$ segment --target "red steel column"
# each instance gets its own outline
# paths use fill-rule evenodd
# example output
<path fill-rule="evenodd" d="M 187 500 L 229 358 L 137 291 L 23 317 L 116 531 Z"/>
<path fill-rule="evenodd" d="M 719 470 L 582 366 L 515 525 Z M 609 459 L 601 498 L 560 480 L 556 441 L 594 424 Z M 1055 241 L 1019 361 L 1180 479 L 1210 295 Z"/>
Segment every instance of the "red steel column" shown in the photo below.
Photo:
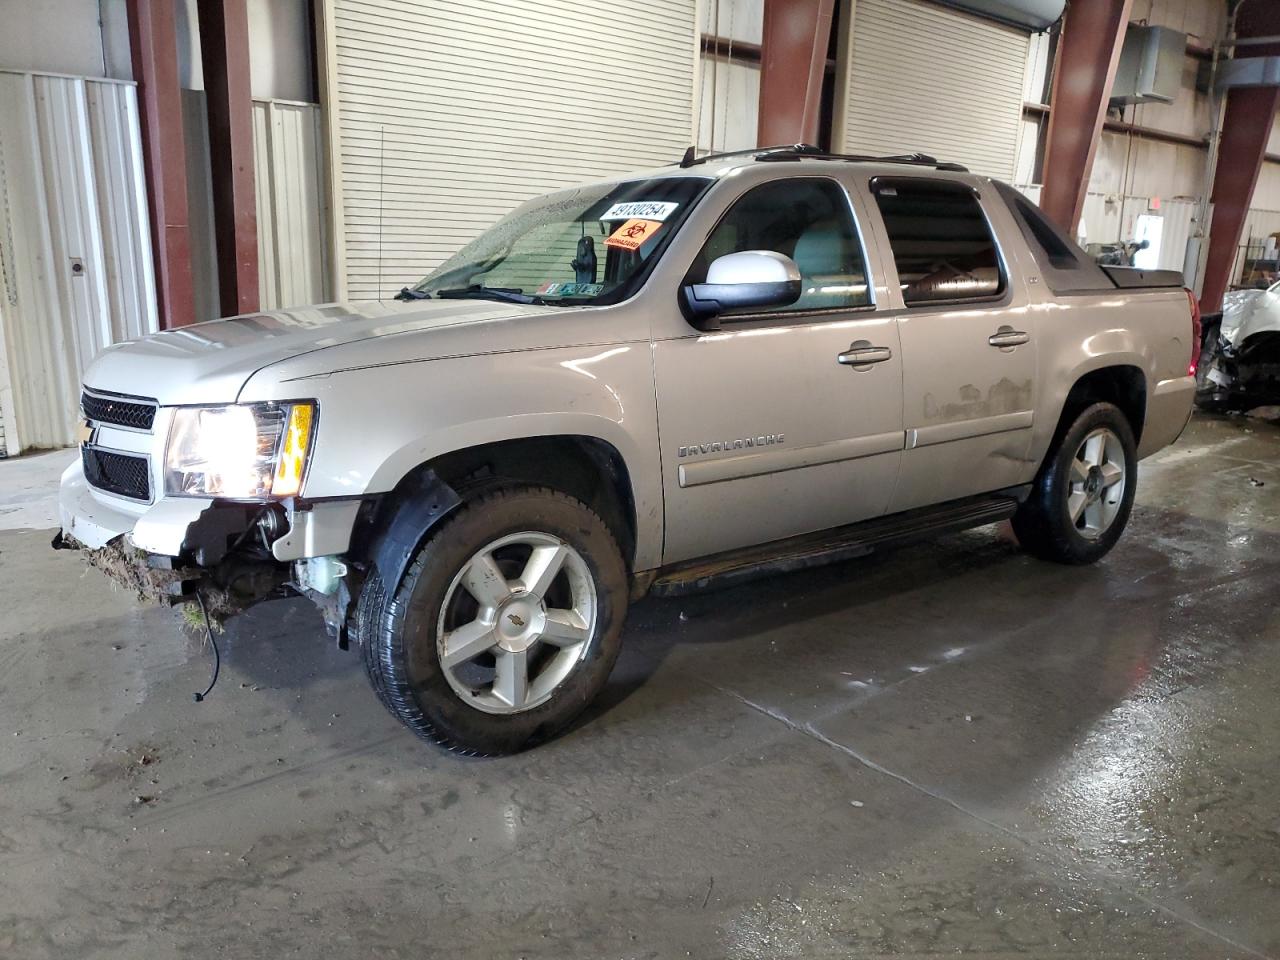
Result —
<path fill-rule="evenodd" d="M 1223 296 L 1228 288 L 1245 221 L 1266 152 L 1269 137 L 1280 101 L 1280 88 L 1272 87 L 1230 88 L 1227 96 L 1211 197 L 1213 208 L 1210 224 L 1210 236 L 1200 303 L 1202 313 L 1214 313 L 1221 310 Z M 1272 0 L 1246 0 L 1237 13 L 1236 34 L 1239 39 L 1280 34 L 1280 21 Z M 1236 57 L 1280 56 L 1280 45 L 1258 45 L 1236 48 Z"/>
<path fill-rule="evenodd" d="M 764 12 L 757 142 L 761 146 L 801 143 L 817 143 L 823 78 L 832 23 L 834 0 L 764 0 Z"/>
<path fill-rule="evenodd" d="M 173 0 L 126 0 L 133 72 L 138 88 L 144 165 L 157 290 L 157 303 L 160 325 L 166 329 L 195 321 L 190 247 L 185 155 L 177 61 L 176 36 Z"/>
<path fill-rule="evenodd" d="M 225 315 L 249 313 L 259 309 L 258 251 L 254 175 L 254 145 L 246 0 L 203 0 L 198 5 L 202 61 L 208 113 L 210 152 L 221 311 Z"/>
<path fill-rule="evenodd" d="M 1132 0 L 1070 0 L 1057 47 L 1046 144 L 1040 207 L 1070 235 L 1074 235 L 1082 212 L 1084 199 L 1127 27 Z"/>

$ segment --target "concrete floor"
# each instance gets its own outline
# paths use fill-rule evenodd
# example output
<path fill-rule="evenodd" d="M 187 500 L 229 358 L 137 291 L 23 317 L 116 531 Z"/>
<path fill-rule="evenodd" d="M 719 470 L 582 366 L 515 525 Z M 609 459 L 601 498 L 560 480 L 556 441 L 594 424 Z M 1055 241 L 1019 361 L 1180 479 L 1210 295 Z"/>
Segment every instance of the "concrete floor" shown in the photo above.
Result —
<path fill-rule="evenodd" d="M 992 527 L 887 555 L 684 601 L 645 601 L 632 610 L 621 663 L 601 704 L 565 738 L 518 758 L 464 762 L 421 745 L 380 710 L 353 655 L 330 647 L 317 615 L 302 601 L 260 606 L 226 632 L 222 680 L 207 703 L 191 703 L 208 678 L 209 655 L 179 634 L 170 611 L 137 608 L 72 555 L 48 550 L 49 529 L 0 530 L 0 956 L 17 958 L 264 957 L 935 957 L 1280 957 L 1280 624 L 1275 603 L 1280 566 L 1280 426 L 1259 419 L 1197 420 L 1179 445 L 1143 464 L 1137 510 L 1122 544 L 1098 567 L 1070 570 L 1025 558 Z M 40 499 L 15 478 L 55 473 L 67 455 L 0 464 L 0 524 L 39 523 Z"/>

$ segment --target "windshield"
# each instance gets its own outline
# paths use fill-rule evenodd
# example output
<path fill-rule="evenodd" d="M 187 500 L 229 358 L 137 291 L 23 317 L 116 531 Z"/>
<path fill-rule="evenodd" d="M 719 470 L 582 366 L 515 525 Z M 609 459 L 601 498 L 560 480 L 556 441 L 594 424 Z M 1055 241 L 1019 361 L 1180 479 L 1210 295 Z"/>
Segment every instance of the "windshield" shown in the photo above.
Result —
<path fill-rule="evenodd" d="M 554 193 L 529 201 L 488 229 L 402 296 L 409 297 L 470 297 L 568 305 L 616 303 L 630 296 L 638 288 L 711 180 L 692 176 L 638 180 L 583 187 Z"/>

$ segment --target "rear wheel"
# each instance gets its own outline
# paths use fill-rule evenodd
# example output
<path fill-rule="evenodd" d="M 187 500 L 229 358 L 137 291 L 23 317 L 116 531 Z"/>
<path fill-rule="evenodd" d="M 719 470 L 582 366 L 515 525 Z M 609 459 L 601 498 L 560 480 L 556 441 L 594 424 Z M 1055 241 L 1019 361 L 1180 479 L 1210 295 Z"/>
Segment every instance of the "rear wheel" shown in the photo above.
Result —
<path fill-rule="evenodd" d="M 603 687 L 617 655 L 627 596 L 626 570 L 618 546 L 604 522 L 584 504 L 550 489 L 525 487 L 493 491 L 465 505 L 425 542 L 393 592 L 372 574 L 362 593 L 357 625 L 369 679 L 386 707 L 419 736 L 463 754 L 486 755 L 509 754 L 555 733 L 573 720 Z"/>
<path fill-rule="evenodd" d="M 1023 546 L 1038 557 L 1064 563 L 1075 564 L 1092 563 L 1104 556 L 1116 544 L 1127 522 L 1135 493 L 1136 471 L 1136 446 L 1128 419 L 1115 405 L 1097 402 L 1081 412 L 1059 439 L 1036 478 L 1032 492 L 1013 518 L 1013 528 Z"/>

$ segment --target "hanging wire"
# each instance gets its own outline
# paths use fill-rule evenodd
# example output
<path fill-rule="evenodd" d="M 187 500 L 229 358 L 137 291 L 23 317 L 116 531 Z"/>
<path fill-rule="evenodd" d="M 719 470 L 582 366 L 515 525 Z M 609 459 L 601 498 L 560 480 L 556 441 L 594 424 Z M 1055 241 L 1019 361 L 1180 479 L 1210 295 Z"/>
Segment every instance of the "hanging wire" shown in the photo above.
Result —
<path fill-rule="evenodd" d="M 196 703 L 204 701 L 216 684 L 220 673 L 220 654 L 208 615 L 206 605 L 202 593 L 197 589 L 195 594 L 201 613 L 207 639 L 213 651 L 214 657 L 214 666 L 212 676 L 208 685 L 202 693 L 194 693 L 193 698 Z"/>

